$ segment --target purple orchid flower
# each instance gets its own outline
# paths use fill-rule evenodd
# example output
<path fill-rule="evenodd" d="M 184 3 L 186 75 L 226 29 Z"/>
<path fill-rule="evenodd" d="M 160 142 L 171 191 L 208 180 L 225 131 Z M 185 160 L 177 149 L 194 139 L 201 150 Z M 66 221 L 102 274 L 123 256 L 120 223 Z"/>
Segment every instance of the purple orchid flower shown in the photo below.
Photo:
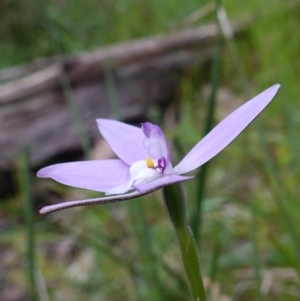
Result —
<path fill-rule="evenodd" d="M 37 176 L 43 178 L 51 178 L 63 184 L 79 188 L 102 192 L 106 193 L 105 197 L 75 201 L 71 201 L 45 207 L 39 212 L 43 214 L 71 207 L 116 202 L 135 198 L 149 193 L 165 186 L 186 181 L 193 178 L 193 176 L 184 176 L 183 174 L 193 171 L 214 157 L 231 143 L 263 110 L 275 96 L 280 87 L 277 83 L 241 106 L 221 122 L 209 133 L 173 168 L 166 139 L 162 131 L 159 127 L 148 122 L 142 124 L 142 129 L 113 120 L 101 119 L 97 120 L 99 130 L 119 159 L 92 161 L 75 162 L 52 165 L 39 170 Z"/>

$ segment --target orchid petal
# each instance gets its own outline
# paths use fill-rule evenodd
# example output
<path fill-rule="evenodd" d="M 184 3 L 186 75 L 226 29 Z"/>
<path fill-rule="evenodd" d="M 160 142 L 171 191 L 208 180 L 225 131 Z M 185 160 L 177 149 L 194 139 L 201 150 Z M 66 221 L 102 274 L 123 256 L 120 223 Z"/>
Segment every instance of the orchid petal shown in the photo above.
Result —
<path fill-rule="evenodd" d="M 167 142 L 165 137 L 160 127 L 149 122 L 145 122 L 147 123 L 142 123 L 142 130 L 145 136 L 144 139 L 143 144 L 146 149 L 148 149 L 148 154 L 149 152 L 150 157 L 158 160 L 162 160 L 163 163 L 164 161 L 164 167 L 163 165 L 162 173 L 167 174 L 172 172 L 172 166 Z"/>
<path fill-rule="evenodd" d="M 135 185 L 135 182 L 132 186 L 136 189 L 142 193 L 144 193 L 148 191 L 156 190 L 167 185 L 175 184 L 189 180 L 193 178 L 193 176 L 182 176 L 174 174 L 170 174 L 157 179 L 148 183 L 139 185 Z"/>
<path fill-rule="evenodd" d="M 116 159 L 114 160 L 86 161 L 57 164 L 46 167 L 40 170 L 37 174 L 38 177 L 45 178 L 51 178 L 60 183 L 74 187 L 97 191 L 104 192 L 113 187 L 120 185 L 124 181 L 129 170 L 129 167 L 120 160 Z"/>
<path fill-rule="evenodd" d="M 150 168 L 146 168 L 148 169 L 144 169 L 139 172 L 134 181 L 132 184 L 135 183 L 135 185 L 137 185 L 150 182 L 158 178 L 162 177 L 162 175 L 158 170 Z"/>
<path fill-rule="evenodd" d="M 194 177 L 181 176 L 179 175 L 169 175 L 164 177 L 147 184 L 140 185 L 138 186 L 141 191 L 136 190 L 136 191 L 120 195 L 97 198 L 83 200 L 71 201 L 43 207 L 40 211 L 41 214 L 46 214 L 52 212 L 74 207 L 84 206 L 91 205 L 104 204 L 118 202 L 128 200 L 142 196 L 148 194 L 165 186 L 168 185 L 185 181 L 186 181 Z"/>
<path fill-rule="evenodd" d="M 174 169 L 174 173 L 181 174 L 189 172 L 199 167 L 211 159 L 224 149 L 259 115 L 275 96 L 280 86 L 278 83 L 258 95 L 237 109 L 222 121 L 193 148 Z"/>
<path fill-rule="evenodd" d="M 140 128 L 136 127 L 123 123 L 117 121 L 105 119 L 96 119 L 99 130 L 112 149 L 119 158 L 127 164 L 130 165 L 139 160 L 145 160 L 148 156 L 147 149 L 143 148 L 144 135 Z"/>
<path fill-rule="evenodd" d="M 46 214 L 52 212 L 61 210 L 74 207 L 84 206 L 91 205 L 104 204 L 118 202 L 132 199 L 149 193 L 153 191 L 150 191 L 143 193 L 136 191 L 125 194 L 112 196 L 104 197 L 89 199 L 73 201 L 68 201 L 66 202 L 53 205 L 46 206 L 42 208 L 39 212 L 42 214 Z"/>
<path fill-rule="evenodd" d="M 190 177 L 175 175 L 169 175 L 164 177 L 147 184 L 145 184 L 138 186 L 142 191 L 136 191 L 125 194 L 105 197 L 97 198 L 82 200 L 74 201 L 70 201 L 53 205 L 43 207 L 40 211 L 41 214 L 46 214 L 52 212 L 74 207 L 91 205 L 104 204 L 123 201 L 128 200 L 142 196 L 148 194 L 165 186 L 168 185 L 185 181 L 186 181 L 194 177 Z"/>
<path fill-rule="evenodd" d="M 161 177 L 161 173 L 155 169 L 149 168 L 147 166 L 145 161 L 138 161 L 132 165 L 129 170 L 129 172 L 124 182 L 123 182 L 119 185 L 110 189 L 105 192 L 106 195 L 121 194 L 127 193 L 129 191 L 133 189 L 132 184 L 135 183 L 140 183 L 140 184 L 149 182 L 159 177 Z"/>

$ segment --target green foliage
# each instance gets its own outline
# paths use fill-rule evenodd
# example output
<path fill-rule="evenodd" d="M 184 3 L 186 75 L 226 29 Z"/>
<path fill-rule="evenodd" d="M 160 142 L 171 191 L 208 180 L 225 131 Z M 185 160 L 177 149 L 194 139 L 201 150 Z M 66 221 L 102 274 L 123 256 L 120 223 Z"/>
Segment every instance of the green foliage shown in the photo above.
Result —
<path fill-rule="evenodd" d="M 300 129 L 300 56 L 300 1 L 272 1 L 272 6 L 263 1 L 224 0 L 223 4 L 230 18 L 255 17 L 245 35 L 239 39 L 227 42 L 221 55 L 219 85 L 237 93 L 245 100 L 276 82 L 282 83 L 282 87 L 277 97 L 270 106 L 259 118 L 260 125 L 253 125 L 226 150 L 211 162 L 207 177 L 202 211 L 201 246 L 200 254 L 203 266 L 203 273 L 211 278 L 207 293 L 209 301 L 218 289 L 231 300 L 254 300 L 291 301 L 299 298 L 300 250 L 300 205 L 299 200 L 300 150 L 298 134 Z M 4 268 L 11 283 L 22 289 L 28 283 L 37 287 L 37 300 L 181 300 L 190 300 L 175 235 L 164 210 L 160 192 L 132 201 L 88 208 L 67 210 L 44 217 L 30 215 L 27 209 L 27 220 L 23 216 L 23 198 L 31 198 L 30 192 L 21 185 L 19 194 L 1 202 L 0 217 L 10 221 L 1 233 L 0 249 Z M 5 67 L 25 62 L 34 58 L 81 51 L 134 38 L 171 31 L 186 17 L 201 8 L 196 0 L 179 1 L 143 0 L 67 0 L 37 1 L 8 0 L 0 2 L 0 66 Z M 207 75 L 186 74 L 179 88 L 181 95 L 181 118 L 176 130 L 164 129 L 177 144 L 174 163 L 197 142 L 205 130 L 205 106 L 197 84 L 204 83 Z M 69 199 L 81 199 L 92 193 L 69 188 L 50 182 L 46 186 Z M 189 220 L 195 212 L 195 196 L 197 189 L 197 180 L 183 184 L 186 196 Z M 215 120 L 219 121 L 230 104 L 241 104 L 233 98 L 230 103 L 217 103 Z M 195 23 L 200 24 L 215 20 L 212 12 Z M 33 191 L 41 184 L 31 175 Z M 232 58 L 231 42 L 239 57 Z M 74 107 L 76 123 L 82 125 Z M 110 82 L 112 98 L 114 85 Z M 112 106 L 116 105 L 117 99 L 112 99 Z M 206 5 L 210 1 L 203 1 L 200 5 Z M 14 256 L 11 263 L 8 253 Z M 35 251 L 31 240 L 34 236 Z M 33 277 L 33 261 L 36 271 Z M 29 265 L 30 278 L 26 272 Z M 31 253 L 27 255 L 27 245 Z"/>

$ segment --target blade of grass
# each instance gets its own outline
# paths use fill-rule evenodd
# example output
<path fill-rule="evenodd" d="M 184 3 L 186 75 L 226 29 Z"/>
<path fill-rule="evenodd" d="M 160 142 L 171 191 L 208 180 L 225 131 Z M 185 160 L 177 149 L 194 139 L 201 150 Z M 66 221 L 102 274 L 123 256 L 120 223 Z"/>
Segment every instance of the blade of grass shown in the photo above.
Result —
<path fill-rule="evenodd" d="M 219 222 L 216 222 L 214 227 L 213 238 L 214 242 L 213 249 L 212 257 L 210 265 L 210 270 L 209 274 L 211 282 L 212 282 L 216 281 L 219 267 L 219 259 L 221 254 L 222 246 L 221 239 L 221 235 L 220 235 L 222 231 L 221 224 L 220 226 Z"/>
<path fill-rule="evenodd" d="M 265 299 L 261 291 L 261 287 L 262 281 L 260 264 L 259 255 L 259 249 L 257 235 L 256 214 L 255 200 L 253 199 L 251 202 L 251 230 L 252 242 L 253 250 L 252 254 L 253 258 L 252 257 L 254 270 L 255 280 L 255 284 L 256 296 L 259 301 L 264 301 Z"/>
<path fill-rule="evenodd" d="M 111 70 L 108 65 L 104 70 L 104 74 L 106 87 L 108 92 L 109 99 L 112 111 L 115 119 L 117 120 L 121 120 L 122 116 L 120 111 L 118 93 L 117 95 L 117 90 L 114 79 L 112 70 Z"/>
<path fill-rule="evenodd" d="M 29 146 L 25 146 L 24 149 L 22 159 L 22 175 L 20 184 L 23 197 L 24 201 L 25 213 L 26 222 L 27 248 L 27 261 L 28 265 L 27 270 L 28 275 L 29 295 L 30 296 L 29 300 L 35 301 L 37 298 L 35 280 L 35 267 L 36 263 L 35 258 L 35 247 L 34 228 L 33 205 L 33 201 L 31 191 L 31 181 L 29 161 L 29 157 L 30 151 Z"/>
<path fill-rule="evenodd" d="M 37 290 L 39 298 L 40 301 L 50 301 L 50 300 L 46 284 L 44 276 L 39 266 L 38 265 L 36 270 L 35 277 L 37 286 Z"/>
<path fill-rule="evenodd" d="M 216 103 L 216 94 L 218 85 L 220 69 L 221 47 L 221 43 L 220 36 L 217 41 L 211 72 L 211 91 L 209 99 L 207 105 L 207 114 L 205 127 L 203 136 L 210 132 L 213 126 L 214 118 Z M 196 242 L 199 244 L 201 240 L 201 233 L 203 214 L 202 210 L 203 204 L 205 197 L 205 188 L 207 177 L 209 163 L 207 163 L 202 166 L 200 170 L 197 178 L 196 203 L 196 207 L 194 216 L 192 217 L 192 221 L 191 225 L 195 238 Z M 218 11 L 219 2 L 220 1 L 216 0 L 216 6 Z"/>
<path fill-rule="evenodd" d="M 291 105 L 288 101 L 284 101 L 283 103 L 284 109 L 284 115 L 287 128 L 288 136 L 290 143 L 290 144 L 293 149 L 293 153 L 294 157 L 293 160 L 297 166 L 296 172 L 299 174 L 300 172 L 300 145 L 298 141 L 298 133 L 297 126 L 296 124 L 294 114 L 295 116 L 295 112 L 292 108 Z"/>
<path fill-rule="evenodd" d="M 90 144 L 88 136 L 84 128 L 83 122 L 82 122 L 80 114 L 75 102 L 73 94 L 71 85 L 67 74 L 63 73 L 61 77 L 61 83 L 66 100 L 72 116 L 73 122 L 76 128 L 80 142 L 82 149 L 86 158 L 89 158 L 90 152 Z"/>

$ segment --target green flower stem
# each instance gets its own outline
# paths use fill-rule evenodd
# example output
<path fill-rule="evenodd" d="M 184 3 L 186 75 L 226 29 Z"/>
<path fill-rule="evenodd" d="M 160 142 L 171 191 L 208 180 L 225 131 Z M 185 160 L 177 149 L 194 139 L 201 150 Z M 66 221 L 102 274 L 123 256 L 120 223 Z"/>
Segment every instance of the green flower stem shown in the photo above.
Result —
<path fill-rule="evenodd" d="M 178 184 L 174 185 L 170 185 L 163 188 L 163 193 L 165 204 L 178 238 L 180 247 L 183 264 L 191 292 L 195 301 L 206 301 L 206 296 L 202 279 L 200 267 L 200 263 L 197 246 L 193 235 L 190 228 L 187 223 L 186 215 L 185 202 L 183 192 L 181 186 Z"/>

